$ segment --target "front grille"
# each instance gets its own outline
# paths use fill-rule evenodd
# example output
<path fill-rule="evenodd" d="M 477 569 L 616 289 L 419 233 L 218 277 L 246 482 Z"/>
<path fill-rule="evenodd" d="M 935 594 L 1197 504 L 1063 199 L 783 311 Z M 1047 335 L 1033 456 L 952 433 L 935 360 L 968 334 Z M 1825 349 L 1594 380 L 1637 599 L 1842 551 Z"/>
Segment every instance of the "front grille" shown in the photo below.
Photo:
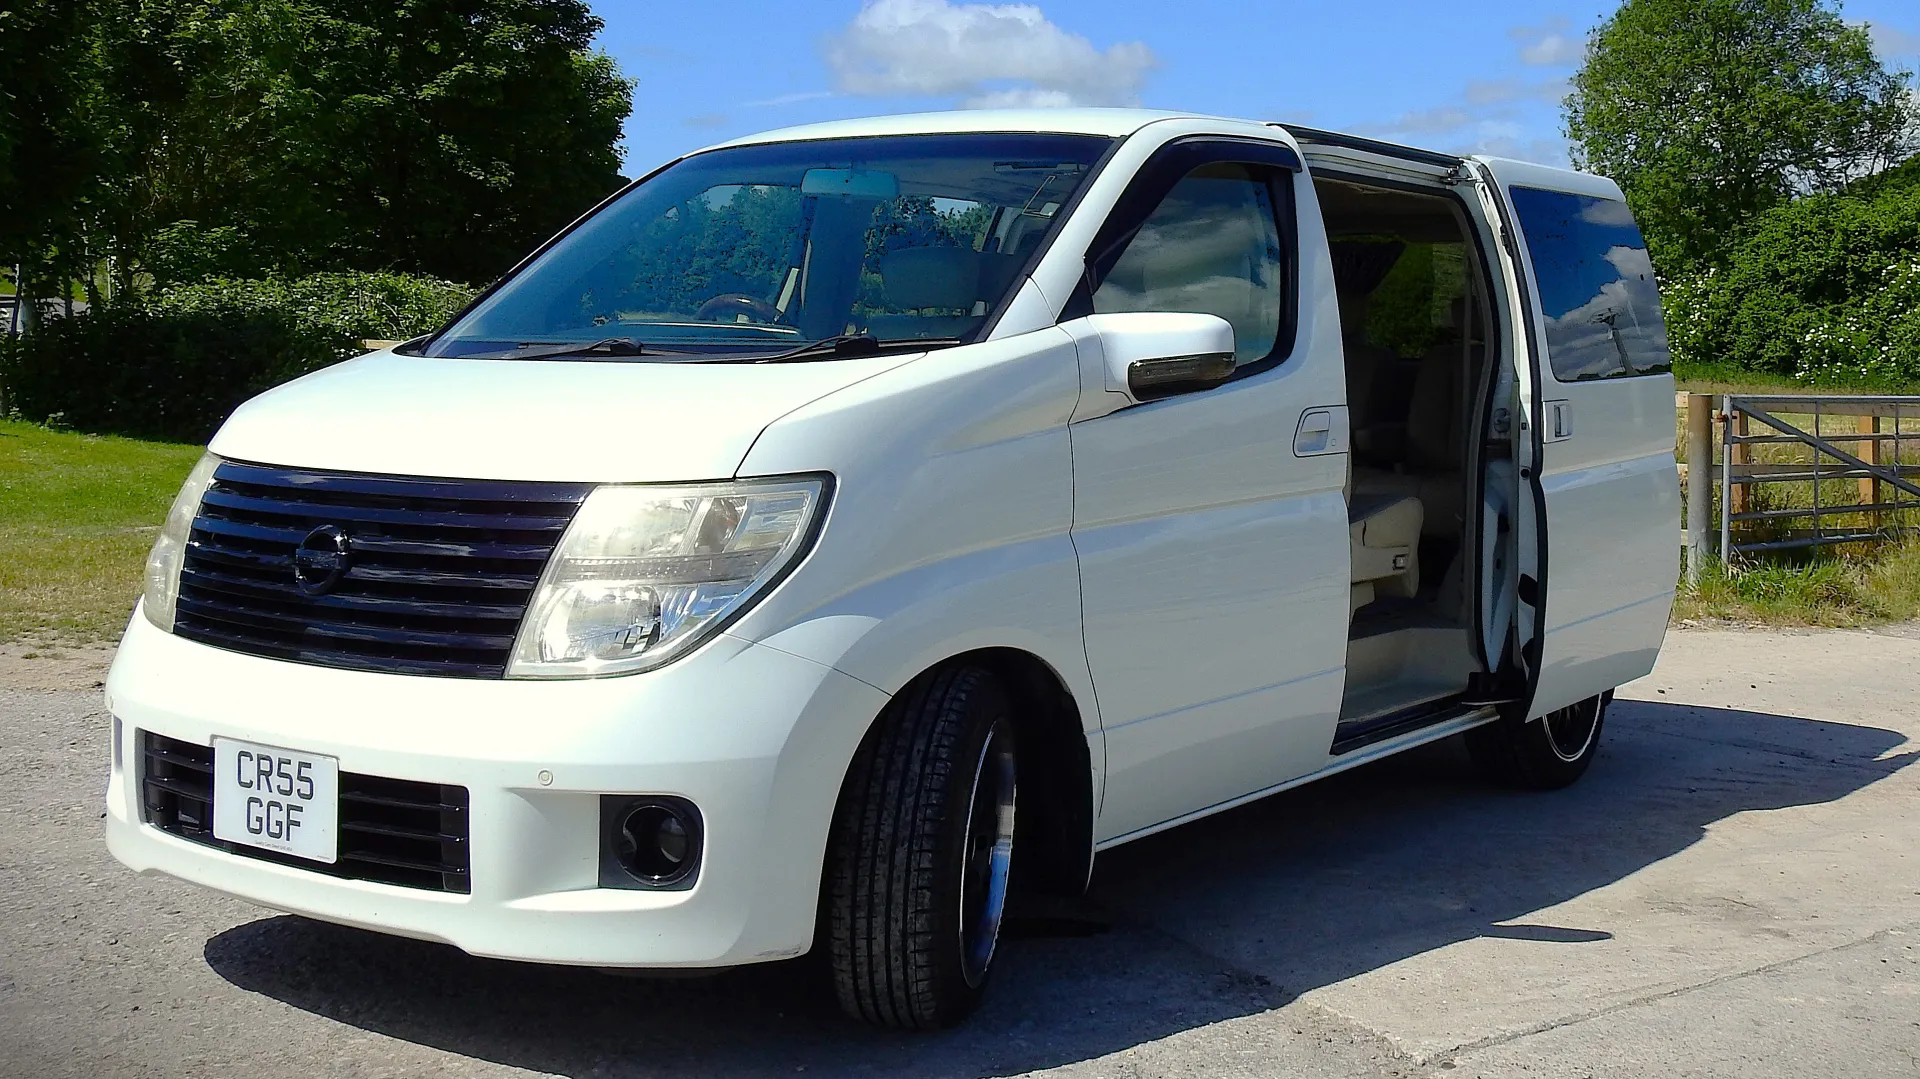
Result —
<path fill-rule="evenodd" d="M 467 788 L 460 786 L 399 780 L 340 771 L 338 861 L 329 865 L 216 838 L 212 833 L 213 749 L 142 731 L 140 780 L 145 821 L 171 834 L 231 853 L 343 878 L 373 881 L 406 887 L 465 894 L 471 892 Z"/>
<path fill-rule="evenodd" d="M 226 462 L 218 466 L 192 527 L 182 569 L 174 632 L 183 637 L 240 652 L 326 666 L 397 673 L 503 678 L 516 631 L 541 571 L 591 485 L 404 478 L 285 469 Z M 345 536 L 345 574 L 318 588 L 295 578 L 295 553 L 325 526 Z"/>

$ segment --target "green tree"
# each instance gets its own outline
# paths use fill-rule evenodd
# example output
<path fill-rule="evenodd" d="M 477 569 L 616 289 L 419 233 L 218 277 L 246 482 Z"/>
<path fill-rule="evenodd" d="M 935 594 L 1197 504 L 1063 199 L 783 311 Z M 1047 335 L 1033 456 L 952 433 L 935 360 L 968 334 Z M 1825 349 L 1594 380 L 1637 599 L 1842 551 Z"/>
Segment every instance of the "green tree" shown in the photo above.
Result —
<path fill-rule="evenodd" d="M 30 0 L 0 11 L 0 191 L 6 194 L 6 252 L 65 252 L 68 276 L 87 277 L 96 259 L 109 260 L 121 289 L 225 275 L 388 269 L 483 282 L 620 185 L 618 139 L 631 107 L 631 84 L 592 43 L 602 25 L 582 0 Z"/>
<path fill-rule="evenodd" d="M 1629 0 L 1591 33 L 1587 58 L 1563 107 L 1575 164 L 1619 181 L 1642 226 L 1657 264 L 1667 273 L 1715 259 L 1723 246 L 1760 212 L 1799 195 L 1832 191 L 1900 159 L 1911 146 L 1915 112 L 1907 72 L 1888 72 L 1874 55 L 1865 28 L 1847 23 L 1821 0 Z"/>
<path fill-rule="evenodd" d="M 336 266 L 413 270 L 461 280 L 486 281 L 620 185 L 618 140 L 631 107 L 632 84 L 591 43 L 603 25 L 582 0 L 308 0 L 303 54 L 285 74 L 287 89 L 307 115 L 288 175 L 276 179 L 275 188 L 291 180 L 304 191 L 305 206 L 285 219 L 291 231 L 274 236 L 275 245 L 299 250 L 301 235 L 324 236 L 324 248 L 309 243 L 310 259 Z"/>
<path fill-rule="evenodd" d="M 22 267 L 29 280 L 20 285 L 29 296 L 60 291 L 54 283 L 84 266 L 84 221 L 90 202 L 99 195 L 105 159 L 104 136 L 99 124 L 102 68 L 99 39 L 95 33 L 97 5 L 89 0 L 15 0 L 0 8 L 0 265 Z"/>

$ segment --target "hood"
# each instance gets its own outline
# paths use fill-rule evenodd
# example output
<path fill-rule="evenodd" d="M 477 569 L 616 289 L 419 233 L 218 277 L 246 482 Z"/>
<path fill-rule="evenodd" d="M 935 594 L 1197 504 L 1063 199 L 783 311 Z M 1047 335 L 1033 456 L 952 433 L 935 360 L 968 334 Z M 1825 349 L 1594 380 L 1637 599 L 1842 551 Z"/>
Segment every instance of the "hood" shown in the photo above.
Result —
<path fill-rule="evenodd" d="M 920 353 L 776 364 L 733 364 L 626 361 L 488 360 L 413 357 L 382 351 L 329 367 L 264 393 L 241 406 L 217 433 L 209 448 L 225 458 L 282 466 L 374 473 L 480 479 L 610 482 L 688 481 L 731 477 L 761 431 L 776 418 L 830 393 L 916 358 Z"/>

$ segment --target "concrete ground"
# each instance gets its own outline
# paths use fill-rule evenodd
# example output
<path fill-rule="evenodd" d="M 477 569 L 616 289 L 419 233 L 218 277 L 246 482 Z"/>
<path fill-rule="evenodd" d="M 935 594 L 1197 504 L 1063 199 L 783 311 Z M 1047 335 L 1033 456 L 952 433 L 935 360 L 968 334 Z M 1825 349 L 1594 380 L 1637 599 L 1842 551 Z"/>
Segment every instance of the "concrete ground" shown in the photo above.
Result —
<path fill-rule="evenodd" d="M 963 1029 L 925 1038 L 870 1031 L 841 1020 L 803 962 L 690 981 L 646 981 L 472 959 L 450 949 L 316 924 L 119 868 L 99 841 L 105 727 L 97 689 L 0 689 L 0 1076 L 614 1076 L 1185 1076 L 1710 1077 L 1920 1076 L 1920 774 L 1909 766 L 1920 746 L 1920 627 L 1874 632 L 1675 631 L 1654 675 L 1621 691 L 1594 769 L 1576 788 L 1548 795 L 1495 792 L 1476 783 L 1456 745 L 1444 744 L 1109 852 L 1084 909 L 1018 925 L 987 1008 Z"/>

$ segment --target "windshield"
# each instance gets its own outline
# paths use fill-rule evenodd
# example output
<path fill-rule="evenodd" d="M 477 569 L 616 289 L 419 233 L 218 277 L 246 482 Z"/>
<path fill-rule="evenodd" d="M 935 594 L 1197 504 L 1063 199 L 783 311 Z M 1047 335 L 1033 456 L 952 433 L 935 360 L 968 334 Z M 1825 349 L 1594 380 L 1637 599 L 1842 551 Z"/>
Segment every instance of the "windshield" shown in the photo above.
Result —
<path fill-rule="evenodd" d="M 888 341 L 971 341 L 1112 140 L 1102 137 L 1035 134 L 960 134 L 840 139 L 736 147 L 695 154 L 636 186 L 567 235 L 426 346 L 431 357 L 549 355 L 568 345 L 641 360 L 667 352 L 691 356 L 785 351 L 854 333 Z"/>

